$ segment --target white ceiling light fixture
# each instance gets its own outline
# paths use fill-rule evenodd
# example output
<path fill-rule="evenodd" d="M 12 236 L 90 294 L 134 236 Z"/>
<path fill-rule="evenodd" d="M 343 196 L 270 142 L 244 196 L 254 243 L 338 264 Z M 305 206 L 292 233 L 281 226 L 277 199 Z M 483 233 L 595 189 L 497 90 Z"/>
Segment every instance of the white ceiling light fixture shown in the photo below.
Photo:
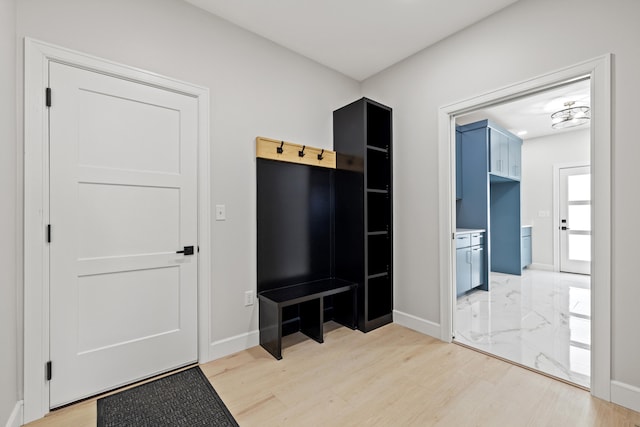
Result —
<path fill-rule="evenodd" d="M 590 107 L 583 105 L 575 105 L 575 101 L 569 101 L 564 103 L 565 108 L 556 112 L 551 115 L 553 129 L 563 129 L 578 126 L 590 122 Z"/>

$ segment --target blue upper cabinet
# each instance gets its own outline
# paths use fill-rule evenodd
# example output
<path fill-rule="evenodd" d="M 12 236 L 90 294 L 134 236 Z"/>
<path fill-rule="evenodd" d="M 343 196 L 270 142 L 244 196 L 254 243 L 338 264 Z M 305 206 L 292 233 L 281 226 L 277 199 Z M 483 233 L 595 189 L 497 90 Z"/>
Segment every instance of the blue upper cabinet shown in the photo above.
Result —
<path fill-rule="evenodd" d="M 492 174 L 506 177 L 508 174 L 508 136 L 501 132 L 493 128 L 489 128 L 490 160 L 490 165 L 489 172 Z"/>
<path fill-rule="evenodd" d="M 489 172 L 494 176 L 514 180 L 520 180 L 521 176 L 521 150 L 522 140 L 509 132 L 499 127 L 493 123 L 489 122 L 487 124 L 489 130 L 490 164 Z"/>
<path fill-rule="evenodd" d="M 522 141 L 521 139 L 510 135 L 509 142 L 509 177 L 515 180 L 521 180 L 521 163 Z"/>
<path fill-rule="evenodd" d="M 461 182 L 464 192 L 456 203 L 456 228 L 481 229 L 486 230 L 486 242 L 484 246 L 486 265 L 491 271 L 520 275 L 522 270 L 521 213 L 521 139 L 488 119 L 456 127 L 456 142 L 461 141 L 458 158 L 457 171 L 462 170 Z M 481 289 L 488 288 L 488 280 Z"/>

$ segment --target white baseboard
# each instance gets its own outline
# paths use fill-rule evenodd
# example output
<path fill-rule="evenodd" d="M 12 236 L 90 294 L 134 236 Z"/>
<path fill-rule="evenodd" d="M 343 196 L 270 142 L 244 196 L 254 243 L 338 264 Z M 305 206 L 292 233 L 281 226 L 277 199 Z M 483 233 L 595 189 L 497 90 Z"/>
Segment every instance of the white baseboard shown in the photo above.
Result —
<path fill-rule="evenodd" d="M 403 326 L 416 331 L 436 338 L 441 339 L 441 325 L 409 314 L 395 310 L 393 312 L 393 321 L 399 325 Z"/>
<path fill-rule="evenodd" d="M 21 400 L 16 402 L 15 406 L 9 418 L 6 423 L 6 427 L 19 427 L 23 425 L 23 401 Z"/>
<path fill-rule="evenodd" d="M 611 401 L 616 404 L 620 405 L 638 412 L 640 412 L 640 388 L 624 383 L 613 380 L 611 382 Z"/>
<path fill-rule="evenodd" d="M 259 345 L 259 331 L 256 330 L 217 341 L 211 343 L 209 349 L 209 360 L 213 360 Z"/>
<path fill-rule="evenodd" d="M 530 269 L 540 270 L 549 271 L 555 271 L 554 266 L 553 264 L 531 263 L 527 268 Z"/>

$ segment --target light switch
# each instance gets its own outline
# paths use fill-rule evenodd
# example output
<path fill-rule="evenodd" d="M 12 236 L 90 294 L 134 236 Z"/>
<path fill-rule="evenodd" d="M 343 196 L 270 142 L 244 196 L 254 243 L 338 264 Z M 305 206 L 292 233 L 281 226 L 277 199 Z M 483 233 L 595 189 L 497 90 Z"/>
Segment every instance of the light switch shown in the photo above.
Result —
<path fill-rule="evenodd" d="M 226 220 L 226 206 L 224 205 L 216 205 L 215 213 L 215 217 L 216 221 L 222 221 Z"/>

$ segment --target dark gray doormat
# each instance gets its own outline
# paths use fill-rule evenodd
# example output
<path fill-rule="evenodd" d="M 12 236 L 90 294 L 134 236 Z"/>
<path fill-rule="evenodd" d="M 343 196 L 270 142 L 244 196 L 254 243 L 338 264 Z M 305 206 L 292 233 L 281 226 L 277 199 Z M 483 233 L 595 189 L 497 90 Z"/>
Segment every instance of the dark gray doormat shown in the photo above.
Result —
<path fill-rule="evenodd" d="M 97 403 L 97 427 L 192 426 L 239 426 L 199 367 L 195 367 L 100 399 Z"/>

